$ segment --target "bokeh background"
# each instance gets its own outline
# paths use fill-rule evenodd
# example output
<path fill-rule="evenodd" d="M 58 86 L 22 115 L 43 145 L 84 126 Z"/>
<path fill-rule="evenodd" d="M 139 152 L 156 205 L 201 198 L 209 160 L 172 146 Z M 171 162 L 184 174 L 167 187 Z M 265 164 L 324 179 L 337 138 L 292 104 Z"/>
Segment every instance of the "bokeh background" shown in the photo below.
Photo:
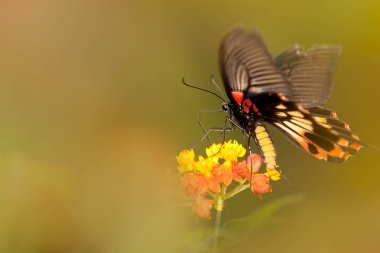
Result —
<path fill-rule="evenodd" d="M 207 89 L 214 89 L 208 78 L 213 73 L 221 84 L 217 60 L 219 43 L 227 31 L 239 22 L 260 32 L 274 56 L 295 43 L 309 46 L 315 43 L 341 44 L 344 50 L 334 79 L 335 87 L 327 107 L 335 109 L 366 142 L 380 146 L 379 125 L 380 95 L 380 2 L 375 0 L 352 1 L 340 0 L 303 1 L 299 0 L 279 1 L 270 0 L 236 1 L 176 1 L 172 0 L 98 1 L 77 0 L 59 1 L 35 0 L 6 0 L 0 2 L 0 252 L 64 253 L 79 252 L 187 252 L 198 228 L 212 226 L 212 221 L 202 221 L 192 216 L 190 208 L 179 205 L 175 154 L 195 143 L 203 136 L 195 118 L 200 109 L 220 109 L 220 101 L 212 96 L 184 87 L 181 83 L 181 78 Z M 272 131 L 279 153 L 279 162 L 290 183 L 284 181 L 274 184 L 274 192 L 261 200 L 246 192 L 228 203 L 224 220 L 242 217 L 268 202 L 295 194 L 303 194 L 304 201 L 283 208 L 253 232 L 248 241 L 225 250 L 231 252 L 380 252 L 380 153 L 365 149 L 344 164 L 329 164 L 311 159 L 276 132 Z M 209 127 L 222 126 L 223 115 L 205 116 L 205 124 Z M 241 138 L 239 132 L 228 137 Z"/>

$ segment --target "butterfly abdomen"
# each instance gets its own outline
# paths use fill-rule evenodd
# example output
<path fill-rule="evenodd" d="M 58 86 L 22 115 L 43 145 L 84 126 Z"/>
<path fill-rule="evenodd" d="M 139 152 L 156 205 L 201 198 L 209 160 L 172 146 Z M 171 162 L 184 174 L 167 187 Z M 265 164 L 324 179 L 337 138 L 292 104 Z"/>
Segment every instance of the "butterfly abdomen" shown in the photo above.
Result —
<path fill-rule="evenodd" d="M 259 150 L 261 156 L 267 168 L 271 169 L 275 169 L 277 165 L 276 162 L 276 156 L 277 156 L 275 147 L 271 138 L 267 130 L 263 124 L 259 121 L 257 121 L 253 134 L 256 144 Z"/>

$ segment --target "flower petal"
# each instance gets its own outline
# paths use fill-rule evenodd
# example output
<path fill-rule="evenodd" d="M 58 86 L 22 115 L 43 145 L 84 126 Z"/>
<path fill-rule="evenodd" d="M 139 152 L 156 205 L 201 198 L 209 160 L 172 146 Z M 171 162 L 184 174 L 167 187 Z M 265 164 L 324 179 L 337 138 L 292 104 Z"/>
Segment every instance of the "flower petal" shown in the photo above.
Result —
<path fill-rule="evenodd" d="M 206 177 L 210 177 L 212 174 L 212 172 L 213 168 L 219 164 L 218 161 L 218 157 L 214 156 L 215 157 L 210 157 L 204 158 L 201 156 L 199 156 L 199 158 L 197 162 L 195 162 L 195 169 L 200 173 L 206 176 Z"/>
<path fill-rule="evenodd" d="M 254 174 L 252 178 L 251 185 L 251 189 L 253 193 L 259 194 L 263 194 L 268 192 L 272 192 L 272 189 L 270 185 L 269 184 L 269 178 L 267 175 L 263 174 Z"/>
<path fill-rule="evenodd" d="M 270 177 L 271 180 L 276 181 L 281 179 L 281 172 L 275 169 L 266 168 L 267 172 L 266 174 Z"/>
<path fill-rule="evenodd" d="M 208 157 L 211 157 L 216 155 L 220 153 L 222 144 L 214 144 L 216 143 L 212 144 L 209 148 L 206 148 L 206 153 Z"/>
<path fill-rule="evenodd" d="M 225 170 L 222 176 L 222 181 L 224 185 L 229 186 L 232 182 L 233 177 L 232 172 L 231 170 Z"/>
<path fill-rule="evenodd" d="M 210 211 L 212 207 L 213 203 L 213 201 L 202 196 L 198 196 L 195 200 L 193 204 L 193 208 L 192 209 L 195 214 L 200 217 L 210 219 L 211 217 Z"/>
<path fill-rule="evenodd" d="M 207 179 L 206 180 L 207 188 L 211 191 L 215 193 L 219 193 L 221 192 L 221 188 L 219 182 L 219 180 L 215 177 L 211 177 Z"/>
<path fill-rule="evenodd" d="M 239 157 L 243 157 L 245 155 L 246 151 L 246 149 L 240 144 L 235 140 L 232 142 L 230 139 L 229 141 L 224 143 L 222 149 L 220 153 L 220 157 L 227 161 L 237 161 L 238 156 Z"/>
<path fill-rule="evenodd" d="M 180 172 L 185 172 L 190 171 L 194 169 L 194 163 L 195 165 L 194 156 L 195 158 L 194 150 L 182 150 L 176 158 L 178 163 L 179 164 L 178 169 Z"/>
<path fill-rule="evenodd" d="M 252 173 L 256 173 L 260 168 L 262 164 L 262 160 L 260 155 L 253 153 L 251 155 L 247 157 L 246 162 L 246 164 L 247 168 L 251 171 L 252 169 Z"/>

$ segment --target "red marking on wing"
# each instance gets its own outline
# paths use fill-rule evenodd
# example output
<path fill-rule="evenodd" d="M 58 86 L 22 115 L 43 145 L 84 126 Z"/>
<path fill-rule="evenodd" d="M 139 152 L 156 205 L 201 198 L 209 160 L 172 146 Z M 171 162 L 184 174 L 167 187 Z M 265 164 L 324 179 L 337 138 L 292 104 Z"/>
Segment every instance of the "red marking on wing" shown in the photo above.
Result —
<path fill-rule="evenodd" d="M 237 104 L 241 105 L 244 97 L 244 93 L 240 91 L 232 91 L 231 94 L 234 99 L 235 100 Z"/>
<path fill-rule="evenodd" d="M 255 104 L 253 103 L 252 107 L 255 113 L 257 113 L 260 117 L 261 115 L 261 114 L 259 110 Z"/>
<path fill-rule="evenodd" d="M 252 105 L 252 101 L 248 98 L 246 99 L 242 102 L 242 106 L 245 112 L 248 113 L 249 113 L 250 108 Z"/>

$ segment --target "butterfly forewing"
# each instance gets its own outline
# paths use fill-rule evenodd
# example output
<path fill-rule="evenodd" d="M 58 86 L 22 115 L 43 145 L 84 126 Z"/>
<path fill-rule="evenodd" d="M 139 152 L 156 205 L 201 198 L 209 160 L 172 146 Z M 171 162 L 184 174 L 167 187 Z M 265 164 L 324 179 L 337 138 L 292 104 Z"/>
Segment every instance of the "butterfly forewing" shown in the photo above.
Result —
<path fill-rule="evenodd" d="M 233 102 L 238 102 L 231 92 L 240 92 L 250 94 L 258 94 L 263 92 L 274 91 L 284 94 L 290 95 L 290 86 L 277 66 L 266 48 L 260 36 L 255 32 L 248 32 L 241 27 L 237 27 L 225 37 L 222 43 L 220 51 L 220 63 L 222 75 L 226 90 L 228 95 Z"/>

